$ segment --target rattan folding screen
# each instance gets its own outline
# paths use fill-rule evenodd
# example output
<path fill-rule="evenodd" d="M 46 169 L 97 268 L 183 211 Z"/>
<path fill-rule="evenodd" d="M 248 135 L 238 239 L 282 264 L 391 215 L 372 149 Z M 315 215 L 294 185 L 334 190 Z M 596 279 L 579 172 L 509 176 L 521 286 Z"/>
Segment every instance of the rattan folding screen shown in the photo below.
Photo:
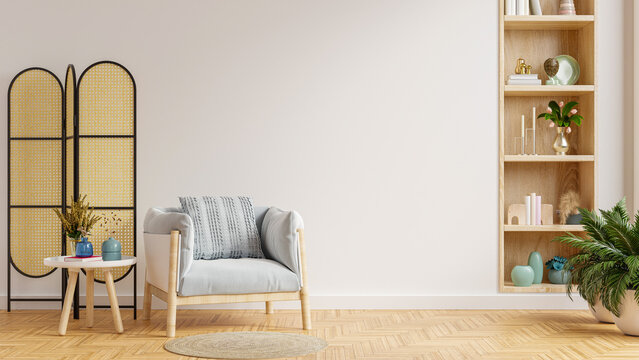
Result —
<path fill-rule="evenodd" d="M 122 220 L 115 229 L 115 236 L 122 244 L 124 255 L 136 255 L 136 86 L 131 73 L 122 65 L 109 61 L 102 61 L 89 66 L 82 74 L 77 82 L 74 66 L 68 65 L 64 89 L 56 76 L 46 69 L 30 68 L 17 74 L 9 86 L 8 99 L 8 208 L 8 312 L 11 308 L 11 301 L 62 301 L 62 295 L 58 298 L 11 298 L 11 267 L 26 277 L 45 277 L 55 270 L 42 265 L 42 258 L 66 253 L 66 240 L 52 208 L 66 208 L 68 200 L 84 193 L 97 212 L 105 216 L 118 215 Z M 117 282 L 133 272 L 133 305 L 120 306 L 137 309 L 136 266 L 114 272 Z M 101 244 L 108 237 L 105 230 L 94 229 L 91 239 L 96 253 L 100 254 Z M 79 303 L 76 290 L 74 305 L 74 317 L 78 317 Z M 96 273 L 96 281 L 103 281 L 103 273 Z M 66 276 L 62 276 L 62 293 L 65 288 Z"/>

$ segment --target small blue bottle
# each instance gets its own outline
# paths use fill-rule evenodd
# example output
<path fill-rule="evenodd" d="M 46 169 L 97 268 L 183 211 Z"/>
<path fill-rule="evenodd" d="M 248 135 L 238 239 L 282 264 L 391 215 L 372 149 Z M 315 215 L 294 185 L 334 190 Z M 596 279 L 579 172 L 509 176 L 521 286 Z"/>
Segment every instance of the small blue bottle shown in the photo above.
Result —
<path fill-rule="evenodd" d="M 82 258 L 89 257 L 93 256 L 93 247 L 92 243 L 88 242 L 88 238 L 86 237 L 82 237 L 81 241 L 77 243 L 76 248 L 76 256 Z"/>

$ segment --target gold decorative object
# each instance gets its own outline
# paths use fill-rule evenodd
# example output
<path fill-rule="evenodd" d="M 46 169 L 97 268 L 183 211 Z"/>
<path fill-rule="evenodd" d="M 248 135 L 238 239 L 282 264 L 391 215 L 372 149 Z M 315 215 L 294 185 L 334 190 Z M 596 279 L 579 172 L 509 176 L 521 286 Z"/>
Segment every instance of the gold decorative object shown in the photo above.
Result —
<path fill-rule="evenodd" d="M 525 59 L 521 58 L 520 57 L 517 61 L 517 64 L 515 69 L 515 73 L 518 74 L 525 74 L 527 70 L 527 67 Z"/>

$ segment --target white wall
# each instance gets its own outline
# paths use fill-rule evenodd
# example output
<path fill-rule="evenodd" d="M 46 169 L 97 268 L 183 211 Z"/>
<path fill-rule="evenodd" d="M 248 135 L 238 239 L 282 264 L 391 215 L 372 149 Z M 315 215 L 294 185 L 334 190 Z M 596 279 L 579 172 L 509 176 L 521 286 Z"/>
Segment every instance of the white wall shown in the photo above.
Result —
<path fill-rule="evenodd" d="M 147 207 L 177 205 L 177 196 L 189 194 L 251 194 L 257 203 L 297 209 L 305 218 L 310 281 L 315 305 L 332 307 L 402 306 L 417 307 L 466 307 L 569 306 L 565 296 L 507 296 L 498 294 L 498 1 L 352 0 L 309 1 L 287 0 L 258 1 L 0 1 L 0 88 L 6 88 L 14 75 L 24 67 L 43 66 L 63 77 L 67 63 L 73 63 L 79 71 L 97 60 L 112 59 L 129 67 L 138 84 L 139 178 L 139 229 Z M 629 79 L 624 74 L 624 30 L 633 27 L 624 16 L 624 1 L 607 1 L 600 8 L 599 68 L 600 170 L 600 205 L 610 206 L 631 188 L 625 153 L 632 145 L 624 133 L 629 110 L 623 106 Z M 60 282 L 49 279 L 15 282 L 15 294 L 56 294 Z M 6 156 L 0 155 L 0 189 L 6 189 Z M 0 228 L 6 228 L 6 197 L 0 201 Z M 0 295 L 5 293 L 6 267 L 0 267 Z M 6 232 L 0 231 L 0 249 L 6 249 Z M 118 285 L 120 294 L 132 294 L 126 283 Z M 0 95 L 0 109 L 6 108 L 6 97 Z M 7 149 L 3 129 L 0 149 Z M 0 120 L 5 121 L 6 112 L 0 111 Z"/>

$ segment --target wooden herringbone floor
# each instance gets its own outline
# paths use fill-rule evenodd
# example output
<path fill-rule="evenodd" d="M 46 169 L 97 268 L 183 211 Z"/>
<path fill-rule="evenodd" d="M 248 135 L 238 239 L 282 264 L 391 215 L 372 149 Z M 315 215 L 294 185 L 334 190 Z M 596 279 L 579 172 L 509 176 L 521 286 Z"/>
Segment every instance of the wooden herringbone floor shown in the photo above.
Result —
<path fill-rule="evenodd" d="M 639 359 L 639 339 L 622 335 L 614 325 L 598 324 L 587 311 L 419 311 L 415 310 L 395 311 L 386 310 L 374 311 L 341 310 L 337 311 L 313 311 L 312 316 L 314 329 L 306 333 L 326 339 L 330 346 L 320 353 L 303 359 L 506 359 L 510 360 L 529 359 L 562 360 L 567 359 Z M 57 336 L 59 311 L 19 311 L 0 313 L 0 359 L 177 359 L 181 357 L 163 351 L 165 311 L 154 311 L 151 321 L 133 320 L 131 310 L 122 310 L 125 332 L 122 336 L 114 334 L 110 311 L 96 310 L 95 326 L 91 329 L 85 328 L 83 319 L 70 321 L 67 336 Z M 227 331 L 274 331 L 302 333 L 300 312 L 278 310 L 271 316 L 258 311 L 218 310 L 178 310 L 177 336 Z"/>

